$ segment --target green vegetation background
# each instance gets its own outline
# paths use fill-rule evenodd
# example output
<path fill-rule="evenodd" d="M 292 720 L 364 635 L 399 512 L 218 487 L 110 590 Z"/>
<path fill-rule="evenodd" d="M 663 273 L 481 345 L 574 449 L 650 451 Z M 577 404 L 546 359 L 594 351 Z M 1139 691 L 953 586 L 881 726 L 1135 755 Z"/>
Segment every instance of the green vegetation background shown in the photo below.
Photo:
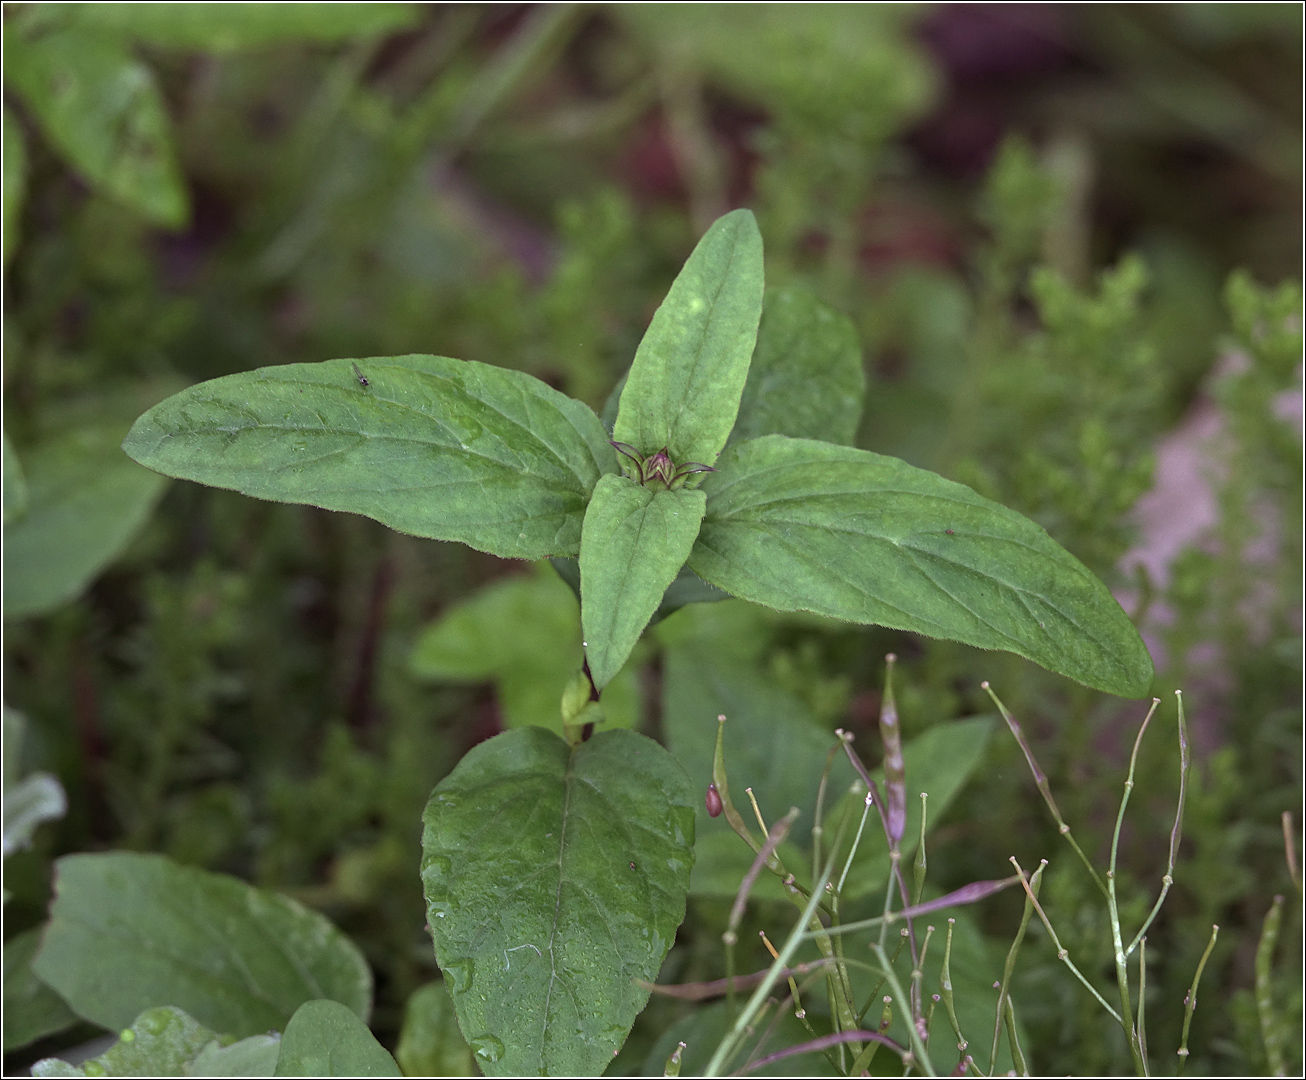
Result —
<path fill-rule="evenodd" d="M 1266 1068 L 1250 985 L 1259 924 L 1275 893 L 1291 893 L 1279 817 L 1301 806 L 1300 305 L 1288 278 L 1300 273 L 1300 7 L 1291 4 L 1082 6 L 572 6 L 404 5 L 315 35 L 254 28 L 240 41 L 160 24 L 129 44 L 161 93 L 156 129 L 135 132 L 138 171 L 99 169 L 42 109 L 10 52 L 19 20 L 44 18 L 39 5 L 6 5 L 4 426 L 34 489 L 91 452 L 112 467 L 118 433 L 151 403 L 187 383 L 268 364 L 427 351 L 526 370 L 601 409 L 671 278 L 706 223 L 736 204 L 756 210 L 766 242 L 768 284 L 803 283 L 855 320 L 870 386 L 856 444 L 939 471 L 1032 516 L 1113 586 L 1153 646 L 1163 713 L 1182 686 L 1193 722 L 1195 762 L 1177 884 L 1149 943 L 1149 1043 L 1162 1058 L 1176 1048 L 1184 994 L 1213 921 L 1222 927 L 1194 1024 L 1190 1073 L 1244 1074 Z M 372 522 L 174 482 L 121 556 L 81 594 L 36 617 L 5 618 L 5 701 L 29 717 L 21 769 L 54 772 L 69 792 L 69 813 L 5 863 L 7 940 L 45 917 L 52 859 L 73 850 L 146 849 L 283 890 L 328 914 L 362 946 L 378 977 L 374 1030 L 392 1048 L 409 995 L 437 976 L 416 873 L 421 810 L 432 787 L 472 745 L 556 695 L 558 638 L 548 579 L 465 548 L 399 536 Z M 1026 724 L 1066 816 L 1091 853 L 1103 854 L 1141 706 L 1087 692 L 1015 658 L 873 629 L 723 618 L 719 649 L 746 636 L 754 694 L 789 694 L 824 731 L 843 725 L 870 742 L 886 650 L 902 658 L 899 705 L 907 738 L 943 721 L 990 711 L 978 683 L 987 677 Z M 930 879 L 943 890 L 1050 857 L 1043 898 L 1073 956 L 1110 984 L 1109 934 L 1090 882 L 1061 849 L 1014 743 L 997 737 L 932 837 Z M 1023 952 L 1015 991 L 1036 1073 L 1127 1072 L 1125 1042 L 1061 966 L 1037 926 Z M 1166 715 L 1145 744 L 1122 855 L 1125 908 L 1141 917 L 1162 874 L 1178 772 Z M 663 981 L 719 978 L 726 901 L 694 899 Z M 614 688 L 620 722 L 662 733 L 665 635 Z M 1274 990 L 1286 1023 L 1300 1030 L 1300 923 L 1292 907 Z M 687 1008 L 655 999 L 611 1072 L 632 1072 Z M 1186 463 L 1207 482 L 1148 515 L 1137 504 L 1158 478 L 1158 461 Z M 522 588 L 445 623 L 415 668 L 414 648 L 433 619 L 505 578 Z M 996 900 L 979 913 L 997 965 L 1020 905 Z M 58 1047 L 46 1042 L 6 1058 L 6 1070 Z M 786 925 L 758 904 L 752 928 Z"/>

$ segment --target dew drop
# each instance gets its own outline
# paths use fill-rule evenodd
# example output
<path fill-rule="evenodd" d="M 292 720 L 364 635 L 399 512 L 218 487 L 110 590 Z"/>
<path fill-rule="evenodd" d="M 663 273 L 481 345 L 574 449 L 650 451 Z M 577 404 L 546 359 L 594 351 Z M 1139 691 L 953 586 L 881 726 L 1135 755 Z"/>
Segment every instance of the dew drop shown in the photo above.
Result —
<path fill-rule="evenodd" d="M 129 1043 L 135 1040 L 136 1036 L 135 1032 L 130 1029 L 125 1029 L 120 1032 L 120 1039 L 122 1042 Z"/>
<path fill-rule="evenodd" d="M 454 993 L 464 993 L 470 990 L 474 975 L 474 964 L 471 958 L 463 958 L 445 962 L 442 966 L 444 972 L 451 985 L 450 990 Z M 502 1047 L 500 1043 L 500 1052 L 502 1052 Z M 498 1060 L 495 1058 L 489 1060 Z"/>
<path fill-rule="evenodd" d="M 503 1043 L 496 1037 L 486 1033 L 470 1040 L 469 1044 L 476 1056 L 489 1063 L 497 1062 L 503 1057 L 505 1050 Z"/>

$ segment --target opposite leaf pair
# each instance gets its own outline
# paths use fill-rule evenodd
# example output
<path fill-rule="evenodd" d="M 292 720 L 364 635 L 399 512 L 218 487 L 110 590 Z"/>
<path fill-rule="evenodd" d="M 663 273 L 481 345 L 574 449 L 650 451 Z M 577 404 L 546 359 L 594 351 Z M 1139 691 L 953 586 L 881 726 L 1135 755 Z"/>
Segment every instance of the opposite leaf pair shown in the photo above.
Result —
<path fill-rule="evenodd" d="M 365 514 L 405 533 L 463 543 L 508 558 L 579 557 L 582 622 L 591 677 L 599 690 L 617 673 L 674 582 L 688 572 L 728 593 L 781 610 L 800 610 L 1013 652 L 1094 688 L 1136 698 L 1149 691 L 1153 666 L 1139 635 L 1104 585 L 1033 522 L 957 484 L 893 458 L 796 435 L 845 437 L 848 395 L 835 377 L 826 393 L 822 370 L 786 371 L 786 364 L 829 329 L 815 316 L 787 335 L 785 294 L 775 294 L 777 327 L 765 349 L 757 337 L 763 302 L 762 244 L 753 216 L 742 209 L 717 220 L 692 253 L 642 340 L 621 395 L 611 437 L 633 461 L 624 475 L 610 435 L 593 411 L 525 373 L 440 357 L 412 356 L 272 367 L 207 382 L 174 396 L 141 417 L 123 445 L 129 456 L 157 471 L 266 498 Z M 715 471 L 686 472 L 692 462 Z"/>

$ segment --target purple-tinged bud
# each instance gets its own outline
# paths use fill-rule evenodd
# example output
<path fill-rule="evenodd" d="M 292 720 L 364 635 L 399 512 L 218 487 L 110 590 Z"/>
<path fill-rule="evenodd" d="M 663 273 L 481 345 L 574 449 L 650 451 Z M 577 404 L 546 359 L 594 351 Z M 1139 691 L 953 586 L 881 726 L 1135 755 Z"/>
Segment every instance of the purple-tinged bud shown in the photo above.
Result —
<path fill-rule="evenodd" d="M 666 487 L 670 487 L 675 477 L 676 469 L 665 448 L 647 458 L 644 464 L 644 471 L 646 480 L 659 479 Z"/>
<path fill-rule="evenodd" d="M 715 783 L 709 783 L 706 793 L 705 800 L 706 809 L 710 817 L 718 817 L 723 811 L 723 802 Z"/>

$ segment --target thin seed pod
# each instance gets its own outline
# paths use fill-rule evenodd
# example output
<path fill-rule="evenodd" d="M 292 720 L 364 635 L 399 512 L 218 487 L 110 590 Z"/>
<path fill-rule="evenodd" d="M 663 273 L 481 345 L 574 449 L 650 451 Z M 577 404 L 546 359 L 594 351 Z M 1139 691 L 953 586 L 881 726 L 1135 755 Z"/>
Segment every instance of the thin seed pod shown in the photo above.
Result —
<path fill-rule="evenodd" d="M 1177 1053 L 1180 1059 L 1179 1070 L 1181 1073 L 1190 1053 L 1187 1045 L 1192 1018 L 1196 1009 L 1198 988 L 1204 969 L 1217 941 L 1219 929 L 1219 925 L 1213 924 L 1211 936 L 1198 964 L 1192 983 L 1184 1001 L 1185 1011 L 1180 1047 Z"/>
<path fill-rule="evenodd" d="M 1041 885 L 1041 878 L 1047 864 L 1045 860 L 1035 871 L 1028 884 L 1028 892 L 1019 927 L 1007 954 L 999 990 L 995 1026 L 988 1071 L 992 1074 L 996 1066 L 1001 1028 L 1005 1015 L 1005 1006 L 1009 999 L 1009 989 L 1017 958 L 1034 911 Z"/>
<path fill-rule="evenodd" d="M 1303 883 L 1301 870 L 1297 860 L 1295 840 L 1295 830 L 1291 811 L 1284 811 L 1281 816 L 1285 847 L 1285 856 L 1291 880 L 1300 899 L 1303 892 Z"/>
<path fill-rule="evenodd" d="M 884 768 L 887 825 L 891 847 L 897 847 L 905 833 L 906 816 L 905 799 L 906 795 L 905 768 L 902 750 L 901 733 L 892 684 L 892 678 L 896 656 L 890 652 L 886 657 L 886 675 L 879 719 L 879 729 L 884 749 Z"/>
<path fill-rule="evenodd" d="M 733 805 L 730 796 L 724 760 L 724 725 L 727 717 L 718 714 L 718 727 L 713 760 L 713 780 L 727 820 L 735 832 L 748 843 L 755 853 L 761 850 L 761 844 L 754 839 L 743 819 Z"/>
<path fill-rule="evenodd" d="M 955 1008 L 950 966 L 950 959 L 955 918 L 949 918 L 947 934 L 945 941 L 945 951 L 941 970 L 940 993 L 951 1026 L 957 1039 L 957 1048 L 961 1056 L 959 1066 L 964 1070 L 964 1063 L 970 1057 L 966 1053 L 968 1043 L 961 1031 Z"/>
<path fill-rule="evenodd" d="M 663 1077 L 679 1077 L 680 1071 L 682 1054 L 685 1049 L 687 1044 L 682 1041 L 668 1058 L 665 1064 Z"/>
<path fill-rule="evenodd" d="M 927 864 L 926 847 L 927 793 L 922 791 L 920 795 L 921 803 L 921 819 L 917 850 L 913 866 L 913 885 L 912 906 L 920 903 L 926 878 Z"/>
<path fill-rule="evenodd" d="M 1013 1063 L 1017 1075 L 1027 1078 L 1030 1074 L 1022 1050 L 1019 1044 L 1014 1014 L 1014 1006 L 1012 1000 L 1009 995 L 1005 1000 L 1004 1009 L 1004 1017 L 1008 1033 Z"/>
<path fill-rule="evenodd" d="M 1270 910 L 1265 917 L 1255 957 L 1255 994 L 1257 1011 L 1264 1048 L 1271 1075 L 1286 1076 L 1282 1045 L 1284 1036 L 1282 1021 L 1275 1010 L 1272 995 L 1272 974 L 1273 954 L 1279 936 L 1284 899 L 1283 895 L 1276 895 Z"/>

